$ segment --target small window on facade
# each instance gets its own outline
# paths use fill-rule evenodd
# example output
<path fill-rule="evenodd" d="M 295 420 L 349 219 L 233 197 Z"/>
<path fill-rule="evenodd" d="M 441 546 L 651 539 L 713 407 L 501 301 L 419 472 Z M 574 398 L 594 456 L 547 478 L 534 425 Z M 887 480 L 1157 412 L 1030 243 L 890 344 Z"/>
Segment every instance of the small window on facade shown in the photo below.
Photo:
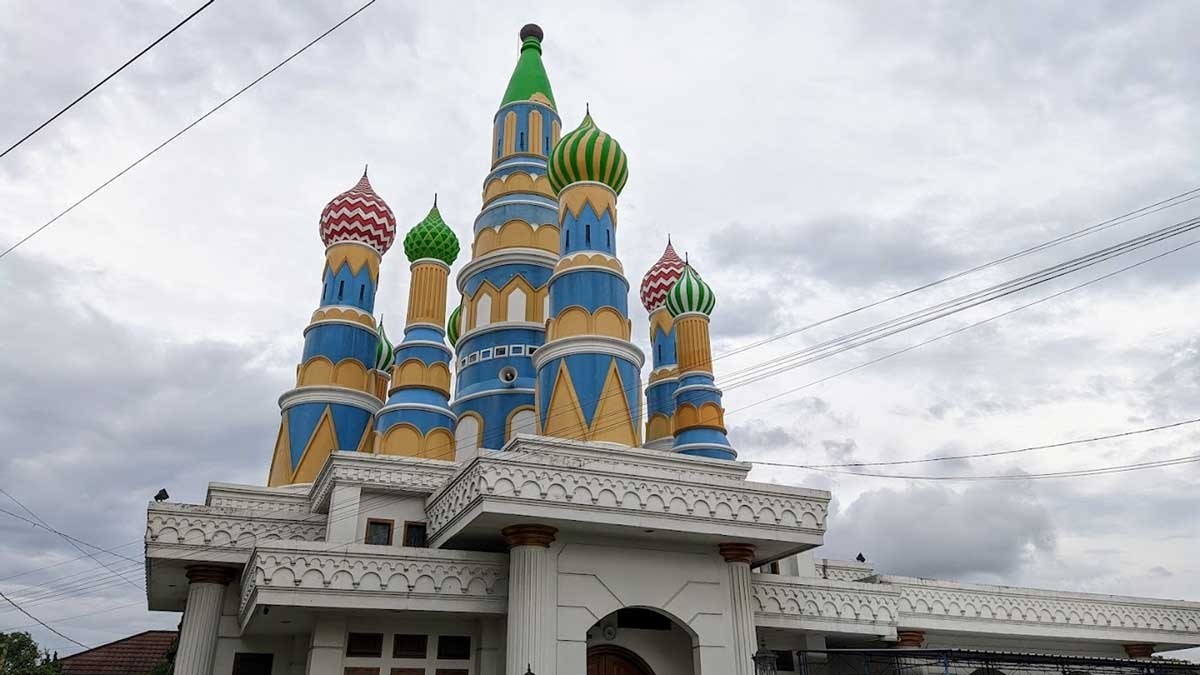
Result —
<path fill-rule="evenodd" d="M 565 241 L 564 248 L 565 250 L 570 249 L 570 231 L 568 230 L 565 234 Z"/>
<path fill-rule="evenodd" d="M 525 148 L 525 132 L 519 132 L 519 150 L 524 152 Z"/>
<path fill-rule="evenodd" d="M 360 303 L 364 302 L 365 294 L 365 285 L 361 286 L 360 287 L 359 297 L 358 299 Z"/>
<path fill-rule="evenodd" d="M 390 674 L 391 675 L 425 675 L 426 671 L 423 667 L 419 668 L 392 668 Z"/>
<path fill-rule="evenodd" d="M 471 638 L 468 636 L 451 636 L 443 635 L 438 637 L 437 652 L 437 659 L 442 660 L 468 660 L 470 657 L 471 645 Z"/>
<path fill-rule="evenodd" d="M 467 359 L 468 364 L 472 364 L 476 363 L 479 359 L 479 353 L 477 352 L 469 355 Z"/>
<path fill-rule="evenodd" d="M 585 224 L 585 244 L 590 246 L 591 242 L 591 231 L 590 224 Z"/>
<path fill-rule="evenodd" d="M 344 292 L 344 280 L 340 280 L 338 287 L 337 298 L 340 302 L 343 298 Z"/>
<path fill-rule="evenodd" d="M 526 355 L 532 356 L 535 352 L 537 350 L 537 346 L 533 345 L 526 345 Z"/>
<path fill-rule="evenodd" d="M 767 572 L 771 574 L 781 574 L 780 567 L 780 563 L 777 561 L 770 563 L 767 567 Z"/>
<path fill-rule="evenodd" d="M 519 355 L 523 355 L 525 352 L 523 345 L 512 345 L 512 355 L 516 356 Z"/>
<path fill-rule="evenodd" d="M 424 659 L 427 655 L 427 650 L 428 636 L 421 634 L 396 634 L 394 638 L 392 658 L 411 658 Z"/>
<path fill-rule="evenodd" d="M 497 357 L 502 357 L 508 355 L 508 350 L 507 346 L 498 346 L 494 348 L 494 355 Z"/>
<path fill-rule="evenodd" d="M 380 519 L 368 519 L 366 527 L 366 532 L 364 541 L 366 544 L 379 545 L 391 545 L 393 538 L 394 522 L 390 520 Z"/>
<path fill-rule="evenodd" d="M 346 657 L 371 657 L 378 658 L 382 656 L 383 635 L 379 633 L 349 633 L 347 640 Z"/>
<path fill-rule="evenodd" d="M 237 652 L 234 657 L 232 675 L 270 675 L 273 663 L 273 655 L 269 653 L 249 653 Z"/>
<path fill-rule="evenodd" d="M 657 344 L 657 350 L 659 362 L 661 363 L 663 358 L 663 347 L 660 343 L 658 346 Z"/>
<path fill-rule="evenodd" d="M 380 668 L 376 667 L 345 667 L 342 675 L 380 675 Z"/>
<path fill-rule="evenodd" d="M 611 248 L 611 231 L 609 230 L 605 230 L 606 240 L 606 248 Z"/>
<path fill-rule="evenodd" d="M 464 669 L 449 669 L 439 668 L 435 670 L 435 675 L 468 675 L 468 670 Z"/>
<path fill-rule="evenodd" d="M 426 523 L 406 522 L 404 526 L 403 539 L 403 545 L 409 547 L 417 547 L 422 548 L 426 547 Z"/>
<path fill-rule="evenodd" d="M 480 355 L 480 359 L 483 360 L 490 359 L 492 356 L 492 351 L 489 347 L 489 349 L 485 349 L 481 350 Z"/>

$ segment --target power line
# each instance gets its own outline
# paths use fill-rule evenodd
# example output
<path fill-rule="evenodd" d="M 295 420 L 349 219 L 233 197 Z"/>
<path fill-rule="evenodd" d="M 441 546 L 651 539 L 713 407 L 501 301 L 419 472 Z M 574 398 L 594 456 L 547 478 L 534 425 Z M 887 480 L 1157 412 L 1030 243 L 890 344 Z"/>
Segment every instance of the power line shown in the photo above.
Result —
<path fill-rule="evenodd" d="M 928 481 L 999 481 L 1032 480 L 1105 475 L 1200 462 L 1200 453 L 1174 458 L 1129 464 L 1042 473 L 1023 473 L 976 475 L 948 475 L 944 476 L 930 475 L 888 474 L 812 467 L 816 471 L 839 474 L 879 478 Z"/>
<path fill-rule="evenodd" d="M 48 620 L 55 623 L 61 623 L 72 620 L 96 615 L 106 613 L 142 604 L 139 602 L 135 602 L 122 605 L 119 605 L 81 614 Z M 40 624 L 35 623 L 12 627 L 0 628 L 0 633 L 4 633 L 34 627 Z"/>
<path fill-rule="evenodd" d="M 368 1 L 327 30 L 271 68 L 175 133 L 117 173 L 83 196 L 43 224 L 34 229 L 9 247 L 0 254 L 0 260 L 68 214 L 77 207 L 136 167 L 248 90 L 266 78 L 349 21 L 377 1 Z"/>
<path fill-rule="evenodd" d="M 85 649 L 90 649 L 89 646 L 71 638 L 62 633 L 27 611 L 7 596 L 2 592 L 0 592 L 0 597 L 6 601 L 23 614 L 27 616 L 38 624 L 60 637 L 76 645 Z"/>
<path fill-rule="evenodd" d="M 33 523 L 27 519 L 22 519 L 58 535 L 70 544 L 75 549 L 89 557 L 99 565 L 114 573 L 126 583 L 140 590 L 140 586 L 116 572 L 106 563 L 80 545 L 82 543 L 98 550 L 103 550 L 98 547 L 68 535 L 52 527 L 42 518 L 1 487 L 0 493 L 10 499 L 33 517 L 37 522 Z M 6 510 L 0 509 L 4 513 L 17 518 L 21 517 Z M 118 554 L 111 554 L 118 557 L 125 557 Z"/>
<path fill-rule="evenodd" d="M 800 464 L 764 461 L 751 461 L 757 465 L 815 469 L 849 468 L 904 465 L 953 460 L 984 458 L 1017 454 L 1048 449 L 1053 449 L 1139 435 L 1183 426 L 1200 422 L 1199 417 L 1163 425 L 1049 444 L 1031 446 L 1009 450 L 956 455 L 950 455 L 908 460 L 824 464 Z"/>
<path fill-rule="evenodd" d="M 208 0 L 205 4 L 198 8 L 168 31 L 140 51 L 118 68 L 75 99 L 70 103 L 38 126 L 1 153 L 0 158 L 2 158 L 44 128 L 122 71 L 173 33 L 214 2 L 214 0 Z"/>

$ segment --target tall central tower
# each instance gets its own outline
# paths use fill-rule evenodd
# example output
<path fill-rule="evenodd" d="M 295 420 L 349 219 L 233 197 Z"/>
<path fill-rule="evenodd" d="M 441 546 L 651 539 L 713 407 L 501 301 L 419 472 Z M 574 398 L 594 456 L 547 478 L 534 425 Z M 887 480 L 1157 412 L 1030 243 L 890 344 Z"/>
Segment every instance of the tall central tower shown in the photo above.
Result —
<path fill-rule="evenodd" d="M 491 169 L 483 183 L 483 208 L 475 220 L 471 260 L 459 273 L 457 283 L 463 300 L 452 314 L 447 329 L 457 360 L 456 394 L 451 406 L 457 418 L 455 433 L 458 460 L 467 459 L 481 447 L 498 449 L 516 432 L 537 433 L 534 406 L 535 376 L 531 356 L 545 341 L 547 285 L 559 257 L 558 202 L 546 176 L 548 155 L 558 140 L 561 125 L 550 84 L 541 60 L 543 31 L 533 24 L 522 27 L 519 59 L 496 114 L 490 151 Z"/>

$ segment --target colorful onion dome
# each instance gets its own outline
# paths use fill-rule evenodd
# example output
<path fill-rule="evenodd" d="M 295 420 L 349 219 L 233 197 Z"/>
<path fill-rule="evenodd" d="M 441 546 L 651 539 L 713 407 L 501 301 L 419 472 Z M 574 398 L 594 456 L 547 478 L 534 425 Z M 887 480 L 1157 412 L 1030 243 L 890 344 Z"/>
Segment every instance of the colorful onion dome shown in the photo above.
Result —
<path fill-rule="evenodd" d="M 578 128 L 562 136 L 551 153 L 548 166 L 548 177 L 552 188 L 557 192 L 561 191 L 565 186 L 578 181 L 593 181 L 605 183 L 619 195 L 628 179 L 627 159 L 618 142 L 595 125 L 589 111 Z"/>
<path fill-rule="evenodd" d="M 652 313 L 663 306 L 669 290 L 680 277 L 685 267 L 685 262 L 677 255 L 668 237 L 668 243 L 661 257 L 648 271 L 643 278 L 640 287 L 640 298 L 647 311 Z"/>
<path fill-rule="evenodd" d="M 354 187 L 331 200 L 322 211 L 320 219 L 320 235 L 327 247 L 340 242 L 356 242 L 369 245 L 382 255 L 392 246 L 396 235 L 396 220 L 388 204 L 372 189 L 364 169 L 364 175 Z"/>
<path fill-rule="evenodd" d="M 461 310 L 463 306 L 459 305 L 454 308 L 447 321 L 446 328 L 446 335 L 449 342 L 452 347 L 456 345 L 460 334 Z"/>
<path fill-rule="evenodd" d="M 388 338 L 381 318 L 379 322 L 379 329 L 378 334 L 379 340 L 376 351 L 375 368 L 378 370 L 386 370 L 393 364 L 395 355 L 395 349 L 393 344 Z"/>
<path fill-rule="evenodd" d="M 690 312 L 699 312 L 709 316 L 715 306 L 715 296 L 710 286 L 701 279 L 698 273 L 689 265 L 685 263 L 685 267 L 680 277 L 668 292 L 665 303 L 668 310 L 673 317 Z"/>
<path fill-rule="evenodd" d="M 542 51 L 541 42 L 544 36 L 542 29 L 535 24 L 527 24 L 520 31 L 521 46 L 519 58 L 501 103 L 501 107 L 513 102 L 530 100 L 555 107 L 554 96 L 541 57 Z"/>
<path fill-rule="evenodd" d="M 426 217 L 408 232 L 403 243 L 406 256 L 411 263 L 426 257 L 440 260 L 448 265 L 453 263 L 460 251 L 460 245 L 454 233 L 442 218 L 438 210 L 435 197 L 434 205 Z"/>

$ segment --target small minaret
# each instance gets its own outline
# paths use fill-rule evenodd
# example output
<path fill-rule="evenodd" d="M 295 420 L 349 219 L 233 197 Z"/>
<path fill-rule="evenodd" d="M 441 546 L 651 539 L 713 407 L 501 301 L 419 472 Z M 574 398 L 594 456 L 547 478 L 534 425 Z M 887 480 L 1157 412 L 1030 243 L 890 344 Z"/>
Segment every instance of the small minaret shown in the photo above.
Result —
<path fill-rule="evenodd" d="M 538 423 L 543 435 L 580 440 L 609 441 L 631 446 L 640 445 L 640 371 L 645 356 L 630 340 L 631 325 L 628 316 L 629 285 L 616 254 L 617 197 L 627 180 L 626 156 L 615 139 L 596 127 L 589 113 L 577 129 L 563 136 L 550 155 L 548 177 L 558 197 L 561 253 L 549 282 L 549 317 L 546 327 L 546 344 L 536 351 L 533 359 L 537 374 Z"/>
<path fill-rule="evenodd" d="M 736 453 L 729 444 L 723 418 L 722 393 L 714 384 L 709 328 L 710 315 L 715 305 L 715 297 L 711 289 L 688 263 L 682 273 L 667 295 L 665 306 L 673 317 L 679 373 L 675 395 L 674 450 L 679 453 L 722 459 L 736 459 Z"/>
<path fill-rule="evenodd" d="M 455 461 L 454 430 L 455 416 L 449 406 L 452 351 L 445 345 L 443 323 L 446 313 L 447 284 L 450 267 L 459 254 L 459 242 L 438 211 L 435 198 L 434 206 L 426 217 L 408 232 L 404 240 L 404 251 L 411 265 L 407 318 L 403 340 L 396 346 L 394 360 L 390 365 L 391 385 L 386 403 L 376 415 L 374 450 L 379 454 L 401 455 Z"/>
<path fill-rule="evenodd" d="M 393 243 L 396 231 L 394 214 L 385 202 L 374 192 L 365 172 L 356 186 L 332 199 L 320 215 L 320 234 L 327 248 L 320 303 L 304 333 L 304 348 L 295 387 L 280 397 L 281 422 L 268 480 L 270 486 L 312 482 L 330 454 L 337 450 L 370 451 L 371 418 L 382 404 L 383 377 L 375 370 L 379 342 L 373 313 L 381 258 Z"/>
<path fill-rule="evenodd" d="M 644 306 L 649 313 L 649 325 L 652 365 L 645 392 L 646 404 L 645 447 L 668 450 L 673 444 L 672 432 L 675 406 L 674 395 L 678 380 L 675 337 L 672 317 L 664 305 L 668 291 L 681 276 L 685 263 L 674 250 L 668 237 L 667 246 L 659 260 L 649 269 L 643 278 L 640 289 L 640 297 Z"/>

